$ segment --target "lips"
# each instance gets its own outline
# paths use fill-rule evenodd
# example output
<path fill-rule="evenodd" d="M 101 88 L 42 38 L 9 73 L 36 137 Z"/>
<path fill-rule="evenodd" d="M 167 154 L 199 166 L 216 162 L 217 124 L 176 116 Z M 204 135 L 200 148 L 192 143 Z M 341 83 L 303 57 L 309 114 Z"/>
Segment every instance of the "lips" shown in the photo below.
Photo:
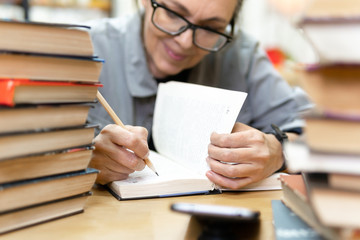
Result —
<path fill-rule="evenodd" d="M 165 44 L 164 45 L 165 49 L 170 58 L 176 61 L 181 61 L 185 59 L 186 57 L 187 56 L 183 55 L 177 53 L 173 51 Z"/>

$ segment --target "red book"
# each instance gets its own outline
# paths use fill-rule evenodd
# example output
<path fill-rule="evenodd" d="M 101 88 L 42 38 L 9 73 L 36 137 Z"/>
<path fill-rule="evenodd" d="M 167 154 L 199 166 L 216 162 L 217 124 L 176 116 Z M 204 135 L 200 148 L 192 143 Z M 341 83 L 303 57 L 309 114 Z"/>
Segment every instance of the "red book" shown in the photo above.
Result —
<path fill-rule="evenodd" d="M 97 88 L 101 86 L 101 84 L 83 84 L 71 82 L 35 81 L 27 79 L 0 79 L 0 105 L 13 106 L 19 104 L 43 104 L 66 103 L 94 102 L 96 98 Z"/>

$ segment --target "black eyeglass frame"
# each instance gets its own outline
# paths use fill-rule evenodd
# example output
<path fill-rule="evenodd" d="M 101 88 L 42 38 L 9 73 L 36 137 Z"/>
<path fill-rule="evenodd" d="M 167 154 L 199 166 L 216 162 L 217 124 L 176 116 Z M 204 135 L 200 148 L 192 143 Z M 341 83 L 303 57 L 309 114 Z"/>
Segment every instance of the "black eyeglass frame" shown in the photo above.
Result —
<path fill-rule="evenodd" d="M 154 0 L 150 0 L 153 8 L 153 11 L 151 20 L 154 25 L 155 26 L 160 30 L 163 32 L 168 34 L 172 36 L 177 36 L 184 32 L 188 29 L 192 29 L 193 31 L 193 44 L 198 47 L 204 50 L 212 52 L 216 52 L 220 50 L 224 47 L 229 43 L 231 42 L 233 37 L 224 33 L 222 33 L 210 28 L 197 25 L 192 23 L 182 16 L 176 12 L 170 9 L 163 5 L 158 3 Z M 162 8 L 170 12 L 178 17 L 187 23 L 187 26 L 179 31 L 175 33 L 172 33 L 167 31 L 156 24 L 153 19 L 154 19 L 154 15 L 157 8 Z M 226 37 L 226 42 L 219 48 L 215 50 L 209 49 L 198 45 L 195 40 L 195 32 L 198 28 L 212 32 L 223 36 Z M 231 34 L 233 34 L 234 25 L 234 21 L 233 18 L 230 22 L 231 30 Z"/>

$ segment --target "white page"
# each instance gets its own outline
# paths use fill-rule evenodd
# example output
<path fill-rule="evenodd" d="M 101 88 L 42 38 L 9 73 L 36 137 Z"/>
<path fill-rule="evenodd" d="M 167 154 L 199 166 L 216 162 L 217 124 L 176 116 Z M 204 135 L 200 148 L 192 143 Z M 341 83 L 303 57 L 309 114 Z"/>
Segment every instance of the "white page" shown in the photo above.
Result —
<path fill-rule="evenodd" d="M 242 106 L 246 98 L 247 94 L 243 92 L 227 90 L 186 83 L 176 82 L 168 82 L 159 85 L 154 115 L 154 120 L 152 132 L 155 146 L 157 150 L 160 154 L 202 174 L 202 175 L 209 169 L 205 160 L 208 154 L 207 148 L 210 141 L 210 136 L 212 132 L 223 133 L 230 133 Z"/>
<path fill-rule="evenodd" d="M 158 177 L 151 169 L 147 167 L 141 171 L 137 171 L 129 175 L 127 179 L 121 181 L 121 185 L 130 185 L 138 183 L 145 184 L 156 183 L 170 181 L 176 179 L 207 179 L 205 175 L 199 175 L 188 169 L 173 161 L 169 161 L 168 159 L 163 157 L 155 152 L 151 151 L 150 152 L 149 158 L 155 167 L 157 172 L 159 175 Z"/>
<path fill-rule="evenodd" d="M 151 151 L 150 152 L 149 158 L 156 167 L 159 177 L 151 170 L 147 167 L 142 171 L 131 173 L 127 179 L 119 181 L 113 181 L 109 186 L 115 193 L 123 198 L 139 198 L 153 196 L 157 196 L 177 194 L 187 194 L 208 191 L 214 189 L 213 183 L 204 175 L 200 175 L 188 169 L 183 167 L 175 162 L 163 157 L 155 152 Z"/>
<path fill-rule="evenodd" d="M 321 152 L 311 151 L 307 145 L 303 142 L 288 142 L 284 145 L 284 149 L 286 154 L 286 161 L 289 172 L 298 172 L 302 171 L 307 172 L 320 172 L 335 173 L 354 174 L 358 174 L 360 171 L 360 158 L 358 155 L 342 154 L 337 154 Z"/>

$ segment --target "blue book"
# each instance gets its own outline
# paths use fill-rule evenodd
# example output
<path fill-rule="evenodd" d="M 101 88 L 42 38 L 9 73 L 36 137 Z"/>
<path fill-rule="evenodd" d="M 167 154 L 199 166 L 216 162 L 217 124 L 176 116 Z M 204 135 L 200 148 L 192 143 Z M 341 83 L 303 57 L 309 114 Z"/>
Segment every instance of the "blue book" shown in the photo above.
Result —
<path fill-rule="evenodd" d="M 294 213 L 279 200 L 272 200 L 273 222 L 275 230 L 275 235 L 277 240 L 289 240 L 287 239 L 295 240 L 293 239 L 300 240 L 323 240 L 324 238 Z"/>

